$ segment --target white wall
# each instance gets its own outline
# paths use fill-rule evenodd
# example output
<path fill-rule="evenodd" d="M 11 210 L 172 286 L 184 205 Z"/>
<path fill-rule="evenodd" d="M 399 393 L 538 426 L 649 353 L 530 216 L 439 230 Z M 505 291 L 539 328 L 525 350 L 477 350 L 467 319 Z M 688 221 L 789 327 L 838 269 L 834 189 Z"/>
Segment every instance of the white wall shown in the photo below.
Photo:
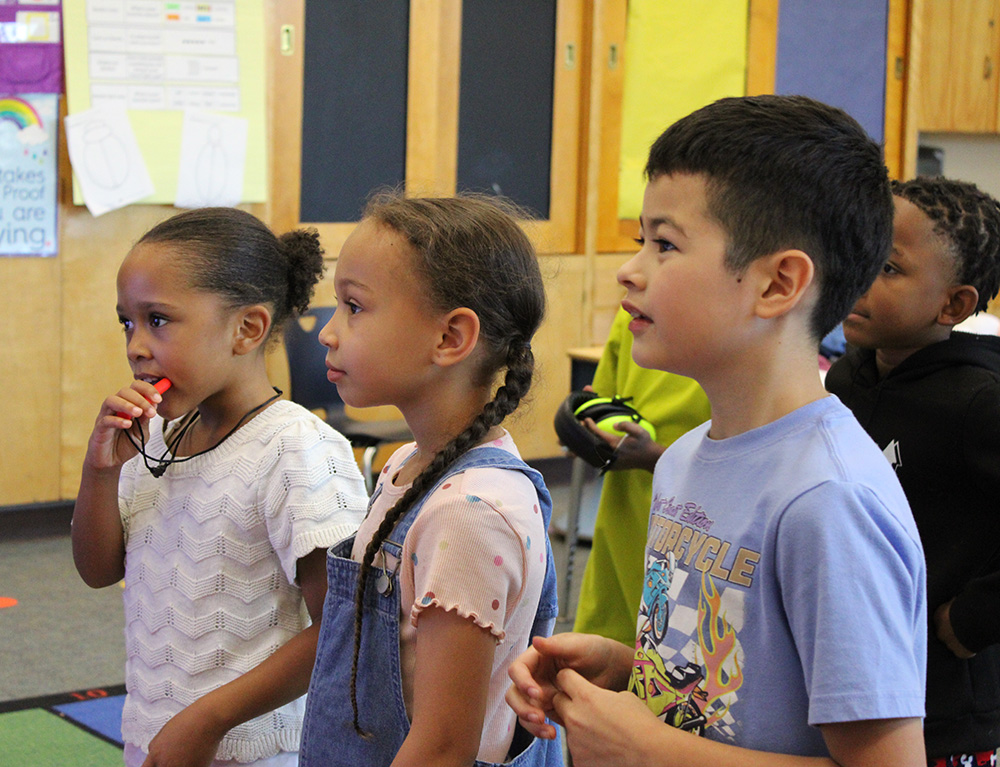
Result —
<path fill-rule="evenodd" d="M 954 179 L 972 182 L 989 194 L 1000 200 L 1000 135 L 963 134 L 921 133 L 919 137 L 919 144 L 936 147 L 944 149 L 944 164 L 943 175 Z"/>

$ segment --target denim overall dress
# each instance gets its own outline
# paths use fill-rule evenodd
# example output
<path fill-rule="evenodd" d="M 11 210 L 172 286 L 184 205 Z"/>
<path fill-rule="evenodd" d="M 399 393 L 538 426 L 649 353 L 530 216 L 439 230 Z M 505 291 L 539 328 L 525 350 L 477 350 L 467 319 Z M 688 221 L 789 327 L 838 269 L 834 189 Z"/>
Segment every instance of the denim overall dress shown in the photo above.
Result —
<path fill-rule="evenodd" d="M 400 591 L 398 574 L 373 570 L 364 595 L 364 617 L 357 677 L 357 693 L 360 727 L 373 735 L 367 740 L 354 732 L 350 688 L 355 622 L 355 593 L 360 564 L 350 559 L 353 537 L 330 548 L 327 559 L 328 587 L 315 663 L 307 698 L 299 762 L 301 767 L 363 767 L 391 764 L 410 728 L 403 698 L 399 651 Z M 480 447 L 464 453 L 447 472 L 399 521 L 382 546 L 383 552 L 399 561 L 405 536 L 424 502 L 448 478 L 467 469 L 488 467 L 523 471 L 535 485 L 547 531 L 551 516 L 551 499 L 539 473 L 511 453 L 495 447 Z M 506 764 L 522 767 L 558 767 L 563 764 L 559 740 L 534 739 L 518 725 L 511 748 L 516 757 Z M 531 634 L 550 635 L 558 612 L 556 577 L 550 543 L 546 534 L 547 570 Z M 476 760 L 475 765 L 490 764 Z"/>

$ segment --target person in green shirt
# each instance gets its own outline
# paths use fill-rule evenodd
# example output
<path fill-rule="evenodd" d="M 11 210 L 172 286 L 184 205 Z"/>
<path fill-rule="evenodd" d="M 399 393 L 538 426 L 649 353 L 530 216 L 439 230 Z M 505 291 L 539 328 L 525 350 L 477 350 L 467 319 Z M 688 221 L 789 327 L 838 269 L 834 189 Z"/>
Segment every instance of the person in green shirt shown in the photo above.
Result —
<path fill-rule="evenodd" d="M 659 455 L 678 437 L 710 418 L 709 401 L 699 384 L 690 378 L 658 370 L 641 368 L 632 359 L 632 333 L 628 331 L 629 314 L 620 308 L 614 320 L 592 383 L 593 390 L 601 396 L 631 397 L 629 403 L 656 427 L 656 441 L 652 440 L 644 429 L 628 421 L 620 426 L 626 437 L 624 442 L 597 429 L 592 430 L 617 448 L 616 458 L 603 480 L 592 545 L 585 569 L 573 631 L 598 634 L 631 645 L 634 641 L 645 567 L 644 554 L 651 501 L 652 472 Z"/>

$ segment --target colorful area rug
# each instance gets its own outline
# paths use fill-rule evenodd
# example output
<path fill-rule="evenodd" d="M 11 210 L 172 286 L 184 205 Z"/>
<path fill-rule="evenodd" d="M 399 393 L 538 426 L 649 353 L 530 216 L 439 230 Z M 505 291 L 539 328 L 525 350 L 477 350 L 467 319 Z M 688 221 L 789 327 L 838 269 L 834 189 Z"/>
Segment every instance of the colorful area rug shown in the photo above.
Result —
<path fill-rule="evenodd" d="M 31 699 L 0 702 L 0 763 L 32 767 L 122 767 L 121 715 L 125 696 L 124 685 L 80 691 Z"/>

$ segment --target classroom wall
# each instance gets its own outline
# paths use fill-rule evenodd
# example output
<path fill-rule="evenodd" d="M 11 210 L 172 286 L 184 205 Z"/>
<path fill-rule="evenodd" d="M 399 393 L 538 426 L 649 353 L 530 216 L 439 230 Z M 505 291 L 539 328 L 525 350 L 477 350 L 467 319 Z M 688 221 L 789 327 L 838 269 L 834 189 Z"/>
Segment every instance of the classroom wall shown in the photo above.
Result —
<path fill-rule="evenodd" d="M 83 206 L 73 206 L 65 139 L 60 137 L 59 255 L 48 259 L 20 258 L 0 259 L 0 342 L 7 364 L 0 366 L 0 390 L 8 393 L 0 407 L 0 507 L 75 498 L 87 442 L 100 402 L 131 378 L 115 310 L 115 274 L 123 256 L 144 231 L 177 211 L 169 206 L 135 205 L 94 218 Z M 511 425 L 526 458 L 558 455 L 560 451 L 550 419 L 569 386 L 569 362 L 564 350 L 589 342 L 588 329 L 589 281 L 585 261 L 571 254 L 541 257 L 549 299 L 549 314 L 534 344 L 540 374 L 527 404 Z M 271 146 L 271 202 L 245 208 L 280 228 L 286 228 L 287 182 L 277 164 L 286 162 L 281 132 L 288 124 L 283 99 L 290 97 L 274 72 L 288 61 L 278 51 L 283 13 L 296 2 L 266 2 L 268 58 L 274 68 L 268 87 Z M 287 390 L 287 368 L 280 345 L 268 362 L 275 384 Z M 333 293 L 329 278 L 318 287 L 316 302 L 332 302 Z M 328 243 L 331 273 L 339 242 Z"/>
<path fill-rule="evenodd" d="M 53 259 L 0 259 L 0 345 L 5 359 L 0 372 L 0 506 L 74 498 L 87 441 L 100 401 L 130 379 L 121 333 L 115 317 L 115 272 L 130 245 L 148 228 L 176 211 L 167 206 L 132 206 L 97 218 L 70 202 L 70 173 L 62 140 L 60 180 L 60 253 Z M 550 418 L 570 386 L 566 349 L 603 342 L 622 293 L 613 276 L 626 256 L 635 227 L 629 226 L 619 253 L 597 247 L 597 214 L 603 143 L 610 130 L 606 116 L 620 113 L 620 93 L 603 87 L 617 76 L 606 55 L 609 43 L 615 43 L 607 18 L 624 23 L 625 0 L 596 3 L 574 3 L 586 16 L 582 24 L 586 32 L 576 53 L 584 75 L 579 106 L 557 114 L 555 120 L 579 120 L 580 139 L 558 151 L 578 154 L 578 162 L 562 164 L 580 175 L 577 199 L 569 201 L 579 210 L 575 248 L 571 252 L 540 257 L 549 297 L 549 315 L 533 346 L 539 363 L 539 382 L 512 428 L 526 458 L 560 455 Z M 283 228 L 289 217 L 288 143 L 277 131 L 287 128 L 288 103 L 301 95 L 280 85 L 278 70 L 294 63 L 279 53 L 279 30 L 286 7 L 301 7 L 301 0 L 267 0 L 268 90 L 271 201 L 248 209 Z M 748 78 L 755 93 L 773 88 L 778 0 L 750 0 L 751 32 Z M 269 362 L 277 385 L 282 386 L 288 375 L 280 352 Z M 319 288 L 316 301 L 333 300 L 328 279 Z M 414 1 L 412 6 L 434 7 L 432 0 Z M 899 0 L 890 0 L 890 8 L 899 8 Z"/>
<path fill-rule="evenodd" d="M 60 256 L 50 259 L 0 259 L 0 348 L 4 349 L 5 364 L 0 365 L 0 391 L 7 392 L 0 412 L 0 506 L 44 502 L 75 497 L 86 444 L 101 400 L 131 379 L 122 334 L 115 312 L 115 277 L 119 263 L 132 243 L 153 225 L 177 211 L 167 206 L 131 206 L 95 219 L 83 208 L 64 204 L 60 211 Z M 583 259 L 572 256 L 542 256 L 541 263 L 549 299 L 549 314 L 534 343 L 540 374 L 526 407 L 517 415 L 511 426 L 528 459 L 560 454 L 550 416 L 569 387 L 569 363 L 564 350 L 588 343 L 587 320 L 579 308 L 585 304 L 586 279 Z M 280 345 L 269 362 L 275 384 L 287 390 L 287 367 Z M 317 289 L 316 302 L 333 301 L 332 281 L 326 278 Z"/>
<path fill-rule="evenodd" d="M 0 392 L 4 393 L 0 406 L 0 503 L 26 502 L 59 498 L 58 468 L 60 457 L 60 329 L 61 315 L 59 282 L 61 262 L 57 259 L 0 259 L 0 346 L 3 362 L 0 366 Z"/>
<path fill-rule="evenodd" d="M 986 192 L 1000 200 L 1000 136 L 980 134 L 920 133 L 919 144 L 941 148 L 944 152 L 943 174 L 949 177 L 974 183 Z"/>

